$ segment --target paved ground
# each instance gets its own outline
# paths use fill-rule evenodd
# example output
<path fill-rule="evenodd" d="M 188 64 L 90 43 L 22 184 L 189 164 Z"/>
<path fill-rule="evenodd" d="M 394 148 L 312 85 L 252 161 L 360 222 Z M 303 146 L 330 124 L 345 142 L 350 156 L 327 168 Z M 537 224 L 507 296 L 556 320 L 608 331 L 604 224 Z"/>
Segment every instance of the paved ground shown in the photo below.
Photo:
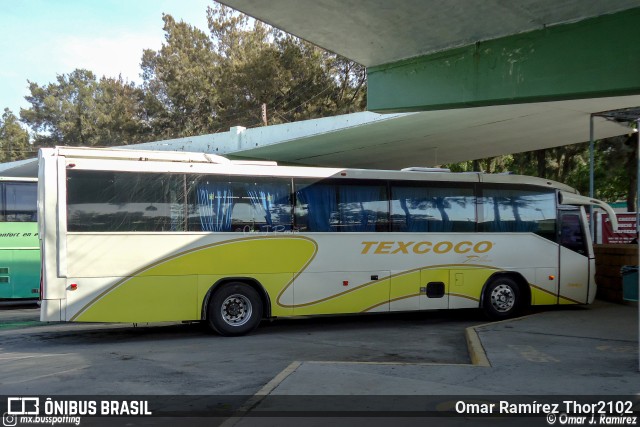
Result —
<path fill-rule="evenodd" d="M 207 333 L 198 325 L 188 324 L 135 327 L 128 325 L 77 324 L 42 324 L 37 321 L 38 309 L 33 307 L 5 307 L 0 313 L 0 394 L 152 394 L 253 395 L 294 360 L 406 363 L 470 363 L 463 332 L 466 327 L 485 321 L 477 311 L 425 313 L 285 320 L 264 324 L 252 335 L 236 338 L 226 338 Z"/>
<path fill-rule="evenodd" d="M 417 395 L 515 395 L 534 394 L 599 395 L 606 394 L 635 395 L 640 393 L 640 380 L 638 352 L 638 308 L 630 305 L 620 305 L 599 302 L 587 308 L 577 307 L 559 308 L 509 321 L 488 324 L 475 328 L 491 366 L 484 367 L 467 364 L 432 366 L 412 365 L 323 363 L 309 360 L 303 362 L 272 390 L 270 394 L 297 395 L 320 394 Z"/>
<path fill-rule="evenodd" d="M 460 399 L 484 402 L 502 398 L 528 401 L 561 395 L 571 400 L 592 395 L 602 399 L 618 399 L 615 394 L 634 401 L 636 416 L 640 413 L 640 378 L 638 356 L 638 306 L 598 302 L 590 307 L 558 307 L 513 320 L 488 324 L 474 311 L 278 321 L 260 328 L 255 335 L 231 339 L 208 335 L 195 325 L 181 325 L 141 327 L 69 324 L 36 326 L 34 309 L 18 308 L 0 311 L 0 394 L 58 394 L 72 391 L 79 394 L 150 394 L 255 395 L 243 404 L 250 416 L 230 419 L 192 418 L 180 421 L 186 425 L 262 426 L 299 425 L 388 425 L 392 420 L 379 416 L 382 410 L 407 411 L 392 421 L 394 426 L 436 424 L 457 425 L 513 425 L 513 418 L 424 418 L 451 410 Z M 173 425 L 176 420 L 155 418 L 118 419 L 117 425 Z M 301 408 L 341 417 L 292 418 L 291 407 Z M 547 425 L 545 417 L 519 418 L 520 425 Z M 466 327 L 476 342 L 469 357 L 463 334 Z M 113 419 L 88 419 L 82 425 L 114 425 Z M 470 360 L 484 360 L 491 366 L 472 365 Z M 344 418 L 346 411 L 360 411 Z M 273 416 L 284 410 L 287 417 Z M 372 411 L 378 418 L 366 417 Z"/>
<path fill-rule="evenodd" d="M 487 324 L 470 329 L 472 337 L 477 337 L 480 345 L 474 359 L 486 358 L 490 366 L 473 365 L 354 364 L 305 361 L 292 365 L 256 397 L 247 408 L 252 416 L 228 420 L 225 426 L 293 426 L 302 422 L 306 425 L 324 425 L 326 418 L 307 418 L 277 417 L 279 412 L 291 415 L 287 407 L 292 404 L 307 411 L 334 413 L 343 417 L 332 420 L 334 425 L 348 426 L 355 422 L 387 426 L 390 419 L 379 416 L 393 416 L 393 425 L 424 425 L 430 421 L 440 425 L 512 425 L 517 420 L 519 425 L 586 425 L 592 418 L 567 418 L 566 409 L 560 406 L 561 414 L 551 420 L 543 413 L 523 418 L 469 417 L 467 413 L 456 417 L 438 416 L 444 412 L 450 415 L 458 403 L 484 403 L 506 401 L 511 404 L 536 402 L 593 401 L 631 402 L 636 426 L 640 421 L 640 380 L 638 350 L 638 306 L 597 302 L 588 308 L 578 307 L 555 308 L 518 319 Z M 379 418 L 367 418 L 367 413 L 375 413 Z M 594 425 L 606 424 L 596 417 Z M 420 418 L 411 417 L 414 412 L 420 413 Z"/>

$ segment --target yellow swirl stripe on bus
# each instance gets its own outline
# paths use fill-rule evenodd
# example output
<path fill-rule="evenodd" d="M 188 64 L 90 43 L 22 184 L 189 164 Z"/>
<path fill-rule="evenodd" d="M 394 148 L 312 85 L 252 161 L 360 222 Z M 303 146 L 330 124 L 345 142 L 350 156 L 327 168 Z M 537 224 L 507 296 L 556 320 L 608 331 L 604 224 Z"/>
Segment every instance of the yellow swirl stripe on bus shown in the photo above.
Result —
<path fill-rule="evenodd" d="M 74 316 L 71 320 L 87 322 L 96 321 L 145 322 L 200 319 L 200 311 L 207 291 L 217 280 L 229 277 L 252 277 L 260 281 L 270 295 L 276 295 L 286 288 L 300 272 L 304 270 L 316 255 L 317 245 L 315 241 L 301 236 L 281 237 L 252 237 L 222 242 L 190 250 L 159 261 L 120 281 L 101 294 Z M 292 314 L 288 309 L 280 313 L 275 306 L 273 316 Z"/>
<path fill-rule="evenodd" d="M 445 294 L 479 301 L 483 283 L 499 268 L 483 265 L 457 264 L 426 266 L 394 274 L 384 279 L 353 285 L 350 289 L 313 301 L 295 304 L 288 296 L 287 303 L 282 300 L 284 293 L 315 258 L 318 249 L 315 241 L 304 236 L 268 237 L 260 236 L 225 241 L 192 249 L 158 261 L 121 280 L 104 291 L 78 312 L 71 320 L 89 322 L 93 321 L 146 322 L 200 319 L 204 299 L 211 286 L 220 280 L 232 277 L 249 277 L 257 280 L 271 297 L 273 316 L 281 316 L 365 312 L 397 300 L 418 296 L 420 287 L 429 282 L 445 282 Z M 555 303 L 556 296 L 535 286 L 532 290 L 534 304 Z M 562 297 L 561 302 L 568 302 Z"/>
<path fill-rule="evenodd" d="M 539 286 L 530 283 L 530 287 L 532 296 L 532 305 L 553 305 L 557 304 L 566 305 L 580 304 L 580 302 L 574 300 L 554 293 Z"/>
<path fill-rule="evenodd" d="M 436 281 L 445 283 L 445 294 L 456 292 L 456 296 L 473 300 L 479 302 L 483 286 L 487 279 L 500 268 L 482 265 L 456 264 L 442 264 L 444 265 L 426 266 L 402 272 L 389 276 L 389 281 L 385 280 L 373 281 L 360 284 L 353 284 L 351 289 L 317 300 L 301 304 L 293 305 L 295 315 L 332 314 L 366 312 L 380 307 L 392 301 L 419 296 L 419 288 L 429 282 Z M 451 280 L 450 275 L 463 271 L 467 279 L 466 285 L 457 287 L 455 279 Z"/>

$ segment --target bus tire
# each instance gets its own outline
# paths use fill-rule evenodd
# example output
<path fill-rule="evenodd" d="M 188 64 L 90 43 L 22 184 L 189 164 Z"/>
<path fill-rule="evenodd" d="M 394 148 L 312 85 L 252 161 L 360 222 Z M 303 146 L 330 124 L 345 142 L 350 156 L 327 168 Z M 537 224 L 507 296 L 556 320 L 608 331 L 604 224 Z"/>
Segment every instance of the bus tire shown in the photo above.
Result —
<path fill-rule="evenodd" d="M 486 287 L 483 299 L 482 308 L 485 314 L 492 320 L 499 320 L 514 317 L 518 314 L 522 306 L 523 294 L 518 284 L 511 278 L 507 276 L 501 276 L 493 279 Z"/>
<path fill-rule="evenodd" d="M 209 327 L 221 335 L 226 336 L 237 336 L 249 333 L 257 327 L 262 319 L 263 309 L 262 301 L 257 291 L 250 286 L 239 282 L 234 282 L 224 285 L 213 294 L 208 305 L 207 312 L 207 323 Z"/>

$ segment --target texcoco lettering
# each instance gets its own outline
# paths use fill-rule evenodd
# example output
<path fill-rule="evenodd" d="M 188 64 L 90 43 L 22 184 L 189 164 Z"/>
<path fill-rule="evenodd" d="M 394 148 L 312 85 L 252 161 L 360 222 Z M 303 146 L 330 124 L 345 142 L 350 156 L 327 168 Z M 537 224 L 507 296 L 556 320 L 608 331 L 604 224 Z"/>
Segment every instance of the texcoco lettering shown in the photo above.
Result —
<path fill-rule="evenodd" d="M 468 241 L 463 241 L 456 243 L 449 241 L 440 241 L 436 242 L 426 241 L 415 242 L 391 241 L 362 241 L 363 248 L 360 254 L 377 254 L 381 255 L 388 254 L 424 254 L 428 253 L 445 254 L 452 251 L 459 254 L 465 254 L 471 252 L 480 254 L 489 252 L 493 247 L 493 243 L 488 241 L 482 241 L 475 243 Z"/>

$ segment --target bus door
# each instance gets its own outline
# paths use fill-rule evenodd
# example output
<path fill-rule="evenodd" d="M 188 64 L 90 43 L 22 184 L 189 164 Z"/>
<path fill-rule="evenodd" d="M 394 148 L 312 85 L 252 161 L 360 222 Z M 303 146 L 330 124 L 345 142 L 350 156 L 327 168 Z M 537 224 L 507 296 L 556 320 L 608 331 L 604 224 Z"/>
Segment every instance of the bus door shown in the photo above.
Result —
<path fill-rule="evenodd" d="M 594 273 L 591 267 L 591 261 L 594 257 L 590 250 L 590 237 L 585 226 L 586 222 L 586 216 L 583 208 L 571 208 L 559 210 L 560 232 L 559 262 L 560 267 L 559 280 L 559 304 L 573 303 L 588 303 L 589 282 Z"/>

